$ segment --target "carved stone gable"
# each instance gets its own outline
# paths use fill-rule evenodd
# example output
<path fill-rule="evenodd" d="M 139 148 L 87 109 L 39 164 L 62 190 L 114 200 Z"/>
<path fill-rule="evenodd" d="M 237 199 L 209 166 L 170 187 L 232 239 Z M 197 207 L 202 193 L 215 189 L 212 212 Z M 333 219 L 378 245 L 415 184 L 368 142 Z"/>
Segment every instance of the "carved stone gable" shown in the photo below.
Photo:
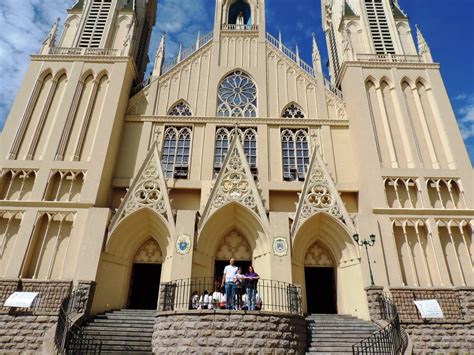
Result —
<path fill-rule="evenodd" d="M 220 208 L 232 202 L 236 202 L 253 211 L 261 218 L 263 223 L 268 223 L 265 209 L 260 195 L 244 153 L 240 140 L 237 135 L 235 135 L 215 184 L 211 192 L 211 194 L 199 224 L 200 229 L 213 213 Z"/>
<path fill-rule="evenodd" d="M 314 150 L 310 166 L 308 170 L 300 197 L 296 214 L 292 229 L 292 235 L 295 236 L 297 231 L 302 224 L 308 219 L 319 212 L 325 212 L 342 221 L 349 229 L 354 230 L 354 227 L 342 200 L 339 195 L 334 182 L 316 148 Z"/>
<path fill-rule="evenodd" d="M 162 263 L 162 252 L 158 243 L 154 239 L 150 239 L 140 247 L 136 254 L 134 259 L 134 263 Z"/>
<path fill-rule="evenodd" d="M 139 209 L 147 207 L 155 211 L 166 219 L 171 227 L 174 223 L 166 183 L 164 179 L 157 145 L 155 142 L 137 175 L 134 179 L 117 212 L 111 223 L 110 232 L 114 229 L 122 219 Z"/>

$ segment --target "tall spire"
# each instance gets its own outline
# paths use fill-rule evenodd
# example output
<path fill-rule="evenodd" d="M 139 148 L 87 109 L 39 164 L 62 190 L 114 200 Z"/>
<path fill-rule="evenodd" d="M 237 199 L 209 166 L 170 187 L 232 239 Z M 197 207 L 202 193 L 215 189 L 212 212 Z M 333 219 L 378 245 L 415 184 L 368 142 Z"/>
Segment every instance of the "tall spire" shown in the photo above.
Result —
<path fill-rule="evenodd" d="M 153 69 L 152 76 L 157 77 L 161 75 L 161 73 L 164 61 L 165 53 L 165 42 L 166 34 L 164 33 L 160 39 L 160 43 L 156 52 L 155 59 L 154 67 Z"/>
<path fill-rule="evenodd" d="M 296 56 L 298 65 L 300 65 L 301 59 L 300 61 L 300 56 L 299 47 L 297 43 L 296 46 Z"/>
<path fill-rule="evenodd" d="M 41 50 L 40 54 L 49 54 L 49 49 L 55 46 L 56 38 L 60 20 L 59 16 L 54 24 L 53 24 L 51 29 L 48 35 L 43 42 L 43 46 Z"/>
<path fill-rule="evenodd" d="M 418 26 L 419 25 L 415 25 L 417 33 L 418 51 L 420 56 L 423 58 L 424 62 L 428 63 L 432 63 L 433 61 L 430 48 L 425 39 L 421 31 Z"/>
<path fill-rule="evenodd" d="M 321 58 L 315 35 L 316 34 L 312 33 L 312 62 L 314 71 L 318 73 L 322 73 L 322 65 Z"/>

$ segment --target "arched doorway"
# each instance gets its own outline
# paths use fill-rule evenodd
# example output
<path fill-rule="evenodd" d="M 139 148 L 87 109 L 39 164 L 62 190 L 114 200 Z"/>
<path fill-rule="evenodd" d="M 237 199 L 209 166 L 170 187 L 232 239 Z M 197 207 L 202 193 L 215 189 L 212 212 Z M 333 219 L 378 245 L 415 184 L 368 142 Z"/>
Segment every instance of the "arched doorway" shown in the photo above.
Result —
<path fill-rule="evenodd" d="M 121 221 L 107 238 L 105 249 L 102 253 L 96 279 L 97 285 L 92 310 L 93 314 L 109 311 L 113 309 L 134 308 L 151 308 L 151 304 L 155 300 L 138 300 L 135 295 L 146 294 L 157 298 L 158 293 L 150 289 L 151 282 L 155 283 L 170 281 L 173 250 L 174 245 L 171 233 L 171 228 L 161 215 L 148 208 L 142 208 L 130 214 Z M 157 307 L 155 302 L 153 308 Z"/>
<path fill-rule="evenodd" d="M 222 277 L 224 268 L 228 265 L 231 258 L 236 258 L 236 266 L 242 267 L 244 273 L 246 273 L 249 267 L 252 263 L 252 251 L 246 239 L 238 231 L 234 230 L 223 237 L 221 242 L 216 251 L 214 267 L 214 277 L 219 281 Z"/>
<path fill-rule="evenodd" d="M 334 301 L 335 305 L 329 313 L 349 314 L 364 319 L 369 319 L 367 297 L 364 288 L 359 247 L 353 241 L 350 229 L 338 219 L 325 212 L 319 212 L 306 220 L 297 230 L 292 242 L 292 269 L 293 283 L 303 285 L 303 308 L 305 313 L 317 311 L 322 312 L 322 310 L 314 310 L 311 305 L 315 302 L 311 293 L 307 288 L 315 287 L 314 292 L 320 292 L 323 287 L 327 293 L 327 300 L 328 304 L 332 303 L 329 297 L 331 289 L 330 283 L 335 284 Z M 313 270 L 305 271 L 317 267 L 328 267 L 327 271 Z M 312 249 L 314 245 L 318 246 L 322 251 Z M 319 254 L 319 258 L 315 258 L 315 254 Z M 332 274 L 334 282 L 330 279 Z M 333 268 L 333 273 L 328 269 Z M 306 276 L 312 272 L 315 274 Z M 315 266 L 310 264 L 320 264 Z"/>
<path fill-rule="evenodd" d="M 304 262 L 307 308 L 307 312 L 311 314 L 337 314 L 337 309 L 336 274 L 335 264 L 332 256 L 328 249 L 317 240 L 310 247 L 306 253 Z"/>
<path fill-rule="evenodd" d="M 130 285 L 130 292 L 128 304 L 128 308 L 135 309 L 156 309 L 158 297 L 162 265 L 162 253 L 159 244 L 152 238 L 151 238 L 141 246 L 136 253 L 133 261 Z"/>

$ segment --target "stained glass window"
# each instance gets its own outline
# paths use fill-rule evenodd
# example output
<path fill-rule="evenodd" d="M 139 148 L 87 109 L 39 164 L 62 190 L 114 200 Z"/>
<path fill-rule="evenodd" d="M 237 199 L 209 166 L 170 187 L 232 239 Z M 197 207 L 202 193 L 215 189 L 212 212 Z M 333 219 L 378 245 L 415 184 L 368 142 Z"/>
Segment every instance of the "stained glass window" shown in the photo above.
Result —
<path fill-rule="evenodd" d="M 190 127 L 168 127 L 165 132 L 162 154 L 162 164 L 164 177 L 167 179 L 175 178 L 180 179 L 188 179 L 189 162 L 191 142 L 191 137 L 192 131 Z"/>
<path fill-rule="evenodd" d="M 218 92 L 218 106 L 217 115 L 223 117 L 256 117 L 257 113 L 257 90 L 256 86 L 250 77 L 241 71 L 235 71 L 226 77 L 220 85 Z"/>
<path fill-rule="evenodd" d="M 171 116 L 192 116 L 192 113 L 190 107 L 185 102 L 181 101 L 173 106 L 170 110 L 168 115 Z"/>
<path fill-rule="evenodd" d="M 282 116 L 284 118 L 304 118 L 305 116 L 302 110 L 298 105 L 294 104 L 289 104 L 285 109 Z"/>
<path fill-rule="evenodd" d="M 281 131 L 282 152 L 283 174 L 284 181 L 293 181 L 297 180 L 304 181 L 309 163 L 309 151 L 308 134 L 306 130 L 302 129 L 285 129 Z"/>
<path fill-rule="evenodd" d="M 216 138 L 214 162 L 214 173 L 216 178 L 222 166 L 224 160 L 228 151 L 229 146 L 235 133 L 236 128 L 230 127 L 219 127 L 216 132 Z M 256 128 L 241 128 L 237 128 L 241 142 L 249 165 L 252 170 L 256 169 L 257 165 L 257 135 Z"/>

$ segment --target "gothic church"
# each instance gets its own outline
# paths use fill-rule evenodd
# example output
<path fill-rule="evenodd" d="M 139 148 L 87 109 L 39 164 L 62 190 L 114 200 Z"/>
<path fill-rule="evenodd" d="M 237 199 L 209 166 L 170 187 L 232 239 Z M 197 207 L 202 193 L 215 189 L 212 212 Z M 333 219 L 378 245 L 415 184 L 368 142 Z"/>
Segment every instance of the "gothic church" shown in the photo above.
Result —
<path fill-rule="evenodd" d="M 216 0 L 215 19 L 212 32 L 199 34 L 191 48 L 181 48 L 176 58 L 165 60 L 166 38 L 161 38 L 155 57 L 149 59 L 147 54 L 159 4 L 157 0 L 79 0 L 68 12 L 62 34 L 55 23 L 38 54 L 34 55 L 0 138 L 0 300 L 0 311 L 7 295 L 21 287 L 8 288 L 13 280 L 25 290 L 68 281 L 72 288 L 85 280 L 94 286 L 89 299 L 89 316 L 114 310 L 141 308 L 157 310 L 162 302 L 162 286 L 182 280 L 219 277 L 231 256 L 244 266 L 253 265 L 262 279 L 292 285 L 298 289 L 302 314 L 348 315 L 366 321 L 374 318 L 370 300 L 374 292 L 389 293 L 401 312 L 401 305 L 419 299 L 455 300 L 463 311 L 449 320 L 457 333 L 444 340 L 454 350 L 465 350 L 470 346 L 455 343 L 473 336 L 474 174 L 435 57 L 418 27 L 415 31 L 397 0 L 321 0 L 322 22 L 329 55 L 330 80 L 324 76 L 318 41 L 313 37 L 312 63 L 308 64 L 282 42 L 281 35 L 266 32 L 265 0 Z M 402 322 L 415 350 L 438 350 L 435 339 L 429 345 L 417 338 L 416 329 L 425 329 L 416 311 Z M 143 77 L 149 61 L 154 63 L 151 77 Z"/>

